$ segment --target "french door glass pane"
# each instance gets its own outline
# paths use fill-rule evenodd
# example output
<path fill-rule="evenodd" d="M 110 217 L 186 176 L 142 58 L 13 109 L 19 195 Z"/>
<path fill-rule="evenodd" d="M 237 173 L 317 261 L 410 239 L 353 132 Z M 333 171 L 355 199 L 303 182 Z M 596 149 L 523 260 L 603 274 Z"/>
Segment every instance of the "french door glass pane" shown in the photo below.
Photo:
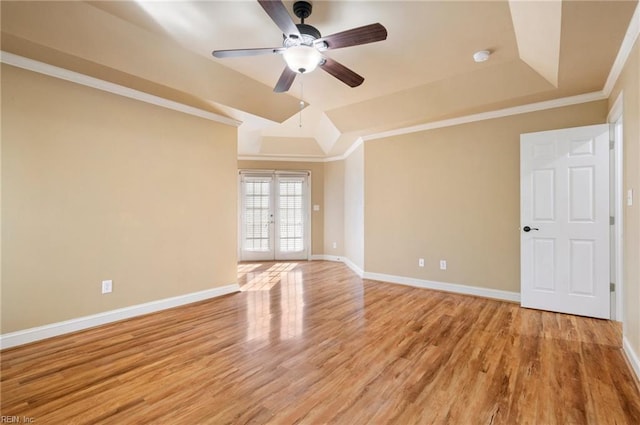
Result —
<path fill-rule="evenodd" d="M 297 252 L 304 250 L 303 194 L 303 189 L 304 179 L 294 178 L 281 178 L 279 182 L 279 246 L 281 252 Z"/>
<path fill-rule="evenodd" d="M 270 212 L 269 208 L 271 179 L 267 178 L 250 178 L 245 181 L 245 230 L 244 249 L 248 251 L 269 251 L 269 230 Z"/>

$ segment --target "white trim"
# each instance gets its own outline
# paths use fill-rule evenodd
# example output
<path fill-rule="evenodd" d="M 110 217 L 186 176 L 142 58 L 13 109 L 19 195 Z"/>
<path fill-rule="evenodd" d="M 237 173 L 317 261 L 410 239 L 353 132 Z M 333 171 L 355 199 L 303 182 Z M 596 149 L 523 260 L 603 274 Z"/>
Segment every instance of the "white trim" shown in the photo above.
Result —
<path fill-rule="evenodd" d="M 310 261 L 325 261 L 340 262 L 344 262 L 342 258 L 343 257 L 333 255 L 319 254 L 315 254 L 310 256 Z"/>
<path fill-rule="evenodd" d="M 270 169 L 247 169 L 243 168 L 238 170 L 239 176 L 266 176 L 270 177 L 275 174 L 284 176 L 289 175 L 300 176 L 306 173 L 310 178 L 311 174 L 311 170 L 292 170 Z"/>
<path fill-rule="evenodd" d="M 437 121 L 368 135 L 357 138 L 354 142 L 342 155 L 330 157 L 281 156 L 260 155 L 246 156 L 239 156 L 238 160 L 275 161 L 316 162 L 329 162 L 343 160 L 350 156 L 361 144 L 367 141 L 424 131 L 448 127 L 499 118 L 569 106 L 608 99 L 607 95 L 601 91 L 556 99 L 508 108 L 454 118 L 446 120 Z"/>
<path fill-rule="evenodd" d="M 604 86 L 603 93 L 608 97 L 609 97 L 622 71 L 637 38 L 640 33 L 640 4 L 638 4 L 632 17 L 617 55 Z"/>
<path fill-rule="evenodd" d="M 365 273 L 364 270 L 357 265 L 347 257 L 342 257 L 342 261 L 355 273 L 362 279 Z"/>
<path fill-rule="evenodd" d="M 307 185 L 307 189 L 306 198 L 307 202 L 306 209 L 306 215 L 307 219 L 305 223 L 304 222 L 305 228 L 304 243 L 307 254 L 307 260 L 308 262 L 312 254 L 313 240 L 312 229 L 313 217 L 312 194 L 312 175 L 311 170 L 306 170 L 307 174 L 304 180 Z M 274 170 L 276 176 L 280 175 L 285 176 L 291 172 L 284 170 Z"/>
<path fill-rule="evenodd" d="M 0 62 L 17 67 L 89 87 L 121 96 L 173 110 L 209 120 L 237 127 L 241 124 L 241 122 L 224 116 L 143 92 L 113 83 L 68 70 L 27 58 L 3 51 L 0 51 Z"/>
<path fill-rule="evenodd" d="M 268 154 L 256 155 L 239 155 L 237 160 L 254 161 L 277 161 L 288 162 L 286 161 L 295 162 L 319 162 L 323 163 L 343 160 L 350 156 L 364 141 L 362 137 L 358 137 L 354 143 L 342 154 L 338 156 L 327 157 L 311 156 L 287 155 L 272 155 Z"/>
<path fill-rule="evenodd" d="M 263 155 L 245 156 L 239 156 L 238 160 L 277 161 L 316 162 L 329 162 L 343 160 L 350 156 L 361 144 L 367 141 L 424 131 L 448 127 L 493 119 L 563 107 L 607 99 L 605 92 L 599 91 L 579 95 L 556 99 L 508 108 L 454 118 L 446 120 L 437 121 L 368 135 L 357 138 L 354 142 L 342 155 L 330 157 L 276 156 Z"/>
<path fill-rule="evenodd" d="M 615 100 L 608 113 L 607 120 L 608 123 L 612 123 L 616 121 L 623 116 L 623 92 L 621 91 Z"/>
<path fill-rule="evenodd" d="M 229 294 L 241 291 L 237 282 L 229 285 L 192 293 L 145 303 L 60 322 L 9 333 L 0 335 L 0 350 L 37 341 L 44 339 L 106 324 L 167 309 Z"/>
<path fill-rule="evenodd" d="M 624 137 L 618 138 L 614 136 L 615 144 L 614 147 L 614 209 L 613 214 L 615 218 L 614 240 L 615 248 L 615 264 L 611 265 L 615 270 L 615 307 L 616 317 L 611 319 L 624 322 L 624 230 L 624 173 L 623 169 L 624 165 Z M 611 124 L 615 125 L 620 119 L 623 119 L 623 92 L 620 92 L 609 111 L 607 121 Z M 624 119 L 621 124 L 624 128 Z M 617 133 L 614 127 L 614 135 Z"/>
<path fill-rule="evenodd" d="M 632 345 L 626 337 L 623 337 L 623 351 L 632 368 L 635 373 L 638 380 L 640 381 L 640 360 L 638 355 L 633 349 Z"/>
<path fill-rule="evenodd" d="M 495 299 L 513 302 L 520 302 L 520 293 L 507 291 L 457 284 L 425 280 L 414 278 L 376 273 L 365 272 L 363 276 L 364 279 L 374 280 L 405 285 L 422 288 L 449 292 Z"/>
<path fill-rule="evenodd" d="M 596 101 L 603 100 L 607 98 L 602 92 L 594 92 L 574 96 L 529 104 L 481 113 L 418 125 L 379 133 L 362 137 L 366 141 L 419 132 L 481 121 L 540 111 L 579 104 Z"/>
<path fill-rule="evenodd" d="M 358 266 L 349 259 L 347 257 L 323 254 L 313 254 L 310 259 L 312 261 L 325 261 L 342 262 L 361 278 L 363 277 L 364 271 Z"/>
<path fill-rule="evenodd" d="M 364 141 L 363 137 L 358 137 L 354 143 L 341 155 L 336 157 L 331 157 L 327 158 L 327 162 L 341 160 L 343 160 L 349 157 Z"/>
<path fill-rule="evenodd" d="M 299 156 L 291 155 L 277 156 L 265 154 L 266 155 L 249 156 L 239 155 L 237 159 L 245 161 L 269 161 L 292 162 L 326 162 L 326 157 L 310 156 Z"/>

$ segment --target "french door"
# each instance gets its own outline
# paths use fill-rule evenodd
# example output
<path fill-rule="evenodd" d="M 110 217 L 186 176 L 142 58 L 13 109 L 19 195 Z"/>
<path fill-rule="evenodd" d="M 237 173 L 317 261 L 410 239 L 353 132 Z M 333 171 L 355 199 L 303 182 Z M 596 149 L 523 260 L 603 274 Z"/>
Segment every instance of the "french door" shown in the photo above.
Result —
<path fill-rule="evenodd" d="M 309 256 L 309 172 L 285 172 L 281 171 L 267 172 L 240 171 L 240 206 L 239 257 L 241 261 L 300 260 L 306 260 Z"/>
<path fill-rule="evenodd" d="M 609 271 L 609 127 L 605 124 L 521 135 L 521 304 L 526 307 L 601 318 L 610 318 Z"/>

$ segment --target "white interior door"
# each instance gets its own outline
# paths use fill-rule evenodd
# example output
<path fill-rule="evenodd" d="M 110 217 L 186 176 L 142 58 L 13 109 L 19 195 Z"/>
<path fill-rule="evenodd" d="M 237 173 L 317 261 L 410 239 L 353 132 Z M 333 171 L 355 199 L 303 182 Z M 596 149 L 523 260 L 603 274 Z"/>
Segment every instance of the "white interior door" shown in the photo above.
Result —
<path fill-rule="evenodd" d="M 300 260 L 308 260 L 310 243 L 309 202 L 309 172 L 253 172 L 247 171 L 240 174 L 240 229 L 239 233 L 240 259 L 244 261 Z"/>
<path fill-rule="evenodd" d="M 521 305 L 526 307 L 607 319 L 610 317 L 609 265 L 609 127 L 605 124 L 592 126 L 525 134 L 521 135 Z"/>

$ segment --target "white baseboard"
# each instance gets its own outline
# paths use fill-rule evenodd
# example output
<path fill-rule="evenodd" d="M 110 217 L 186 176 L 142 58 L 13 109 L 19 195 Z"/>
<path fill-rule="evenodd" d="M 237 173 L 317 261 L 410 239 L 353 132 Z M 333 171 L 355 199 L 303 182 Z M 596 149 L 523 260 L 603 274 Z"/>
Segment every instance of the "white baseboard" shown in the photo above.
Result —
<path fill-rule="evenodd" d="M 363 276 L 364 279 L 368 279 L 417 287 L 422 288 L 438 290 L 460 294 L 477 296 L 514 302 L 520 302 L 520 294 L 515 292 L 506 291 L 458 284 L 439 282 L 399 276 L 366 272 Z"/>
<path fill-rule="evenodd" d="M 0 349 L 5 349 L 52 337 L 98 326 L 150 313 L 225 295 L 240 291 L 239 285 L 235 283 L 229 285 L 169 298 L 154 301 L 69 320 L 0 335 Z"/>
<path fill-rule="evenodd" d="M 338 256 L 322 254 L 317 255 L 312 255 L 310 260 L 320 260 L 329 261 L 342 262 L 346 265 L 360 277 L 363 277 L 364 271 L 354 263 L 348 258 L 343 256 Z"/>
<path fill-rule="evenodd" d="M 629 340 L 625 337 L 623 337 L 623 351 L 628 360 L 632 367 L 633 371 L 634 371 L 639 382 L 640 382 L 640 360 L 637 353 L 633 349 Z"/>
<path fill-rule="evenodd" d="M 343 261 L 342 257 L 333 255 L 319 254 L 315 254 L 311 256 L 310 260 L 315 261 L 328 261 L 341 262 Z"/>
<path fill-rule="evenodd" d="M 422 288 L 438 290 L 462 294 L 502 300 L 520 303 L 520 294 L 516 292 L 505 291 L 458 284 L 439 282 L 406 277 L 376 273 L 366 272 L 346 257 L 323 255 L 313 255 L 310 260 L 318 260 L 342 262 L 360 277 L 364 279 L 375 280 L 390 283 L 400 284 Z"/>
<path fill-rule="evenodd" d="M 342 257 L 342 261 L 354 272 L 360 277 L 362 278 L 365 274 L 363 269 L 362 269 L 348 258 L 346 257 Z"/>

